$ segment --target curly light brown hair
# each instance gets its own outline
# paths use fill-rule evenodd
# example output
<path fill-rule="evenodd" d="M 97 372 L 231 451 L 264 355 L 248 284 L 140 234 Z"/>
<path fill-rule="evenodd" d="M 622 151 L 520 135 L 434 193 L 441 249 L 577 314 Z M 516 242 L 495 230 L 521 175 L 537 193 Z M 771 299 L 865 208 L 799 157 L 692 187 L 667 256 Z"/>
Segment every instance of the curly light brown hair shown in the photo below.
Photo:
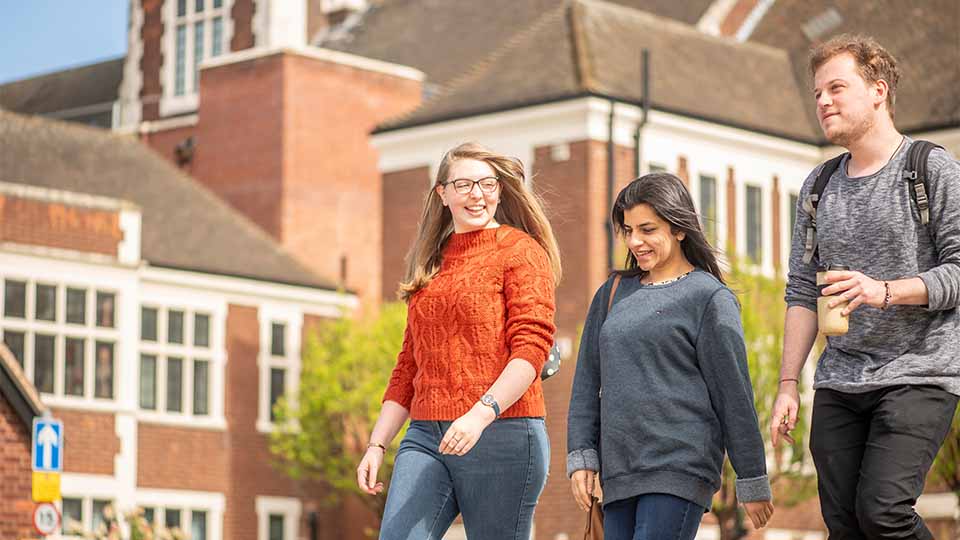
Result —
<path fill-rule="evenodd" d="M 875 40 L 868 36 L 859 35 L 841 34 L 811 48 L 809 63 L 811 75 L 815 75 L 816 71 L 828 61 L 836 56 L 843 54 L 850 54 L 855 60 L 860 75 L 869 85 L 881 80 L 886 82 L 888 89 L 886 102 L 889 115 L 893 120 L 895 112 L 896 89 L 900 76 L 897 60 Z"/>

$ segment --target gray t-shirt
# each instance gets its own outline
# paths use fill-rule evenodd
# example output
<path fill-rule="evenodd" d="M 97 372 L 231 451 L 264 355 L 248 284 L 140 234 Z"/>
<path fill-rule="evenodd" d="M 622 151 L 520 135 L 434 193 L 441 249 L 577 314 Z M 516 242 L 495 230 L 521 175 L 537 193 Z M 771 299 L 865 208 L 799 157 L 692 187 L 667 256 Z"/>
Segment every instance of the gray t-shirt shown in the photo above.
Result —
<path fill-rule="evenodd" d="M 617 289 L 614 306 L 606 313 L 612 278 L 596 292 L 584 325 L 568 417 L 568 475 L 577 470 L 600 470 L 605 504 L 647 493 L 669 493 L 708 508 L 714 493 L 718 490 L 725 450 L 737 474 L 736 489 L 739 500 L 745 502 L 771 499 L 766 473 L 764 447 L 755 411 L 738 304 L 735 295 L 711 274 L 698 270 L 677 281 L 661 285 L 641 286 L 638 278 L 624 278 Z"/>
<path fill-rule="evenodd" d="M 817 209 L 817 233 L 820 255 L 809 264 L 803 263 L 804 242 L 810 215 L 801 207 L 815 182 L 819 167 L 805 180 L 799 196 L 785 297 L 787 304 L 816 311 L 816 268 L 820 263 L 843 264 L 878 281 L 920 277 L 926 286 L 929 298 L 928 306 L 891 305 L 886 311 L 863 305 L 850 314 L 848 334 L 829 338 L 816 370 L 814 388 L 860 393 L 900 384 L 935 385 L 960 396 L 960 316 L 956 307 L 960 304 L 960 165 L 947 152 L 934 148 L 928 161 L 930 221 L 926 227 L 920 223 L 918 210 L 909 192 L 909 182 L 901 177 L 911 139 L 907 139 L 881 170 L 867 177 L 849 178 L 845 157 L 827 185 Z"/>

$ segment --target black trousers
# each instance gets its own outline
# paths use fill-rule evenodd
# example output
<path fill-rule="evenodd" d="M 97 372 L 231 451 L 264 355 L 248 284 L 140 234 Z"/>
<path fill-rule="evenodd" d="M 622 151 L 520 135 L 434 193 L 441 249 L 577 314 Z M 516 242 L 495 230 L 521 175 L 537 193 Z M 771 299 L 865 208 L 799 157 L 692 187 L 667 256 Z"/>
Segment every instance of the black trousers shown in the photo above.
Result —
<path fill-rule="evenodd" d="M 932 535 L 913 507 L 923 490 L 926 475 L 949 430 L 959 397 L 933 386 L 896 386 L 866 393 L 854 394 L 821 389 L 815 392 L 810 447 L 818 475 L 818 487 L 822 514 L 829 531 L 829 540 L 932 539 Z"/>

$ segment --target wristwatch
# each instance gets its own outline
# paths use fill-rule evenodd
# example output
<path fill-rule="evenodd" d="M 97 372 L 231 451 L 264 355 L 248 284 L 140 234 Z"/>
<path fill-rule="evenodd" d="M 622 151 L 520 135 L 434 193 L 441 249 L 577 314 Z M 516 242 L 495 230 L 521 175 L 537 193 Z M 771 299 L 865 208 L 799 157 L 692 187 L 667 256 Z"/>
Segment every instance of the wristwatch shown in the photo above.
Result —
<path fill-rule="evenodd" d="M 499 418 L 501 411 L 500 407 L 493 395 L 489 394 L 484 394 L 480 399 L 480 403 L 484 405 L 492 408 L 495 413 L 495 418 Z"/>

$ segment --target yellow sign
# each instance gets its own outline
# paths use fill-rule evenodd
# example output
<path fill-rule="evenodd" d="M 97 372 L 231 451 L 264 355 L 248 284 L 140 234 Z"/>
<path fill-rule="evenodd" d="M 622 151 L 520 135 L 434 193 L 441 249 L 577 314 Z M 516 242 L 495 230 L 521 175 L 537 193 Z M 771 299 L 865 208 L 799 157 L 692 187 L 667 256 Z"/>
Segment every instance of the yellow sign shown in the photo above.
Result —
<path fill-rule="evenodd" d="M 60 473 L 52 472 L 38 472 L 34 471 L 32 481 L 32 497 L 34 502 L 54 502 L 61 499 L 61 482 Z"/>

